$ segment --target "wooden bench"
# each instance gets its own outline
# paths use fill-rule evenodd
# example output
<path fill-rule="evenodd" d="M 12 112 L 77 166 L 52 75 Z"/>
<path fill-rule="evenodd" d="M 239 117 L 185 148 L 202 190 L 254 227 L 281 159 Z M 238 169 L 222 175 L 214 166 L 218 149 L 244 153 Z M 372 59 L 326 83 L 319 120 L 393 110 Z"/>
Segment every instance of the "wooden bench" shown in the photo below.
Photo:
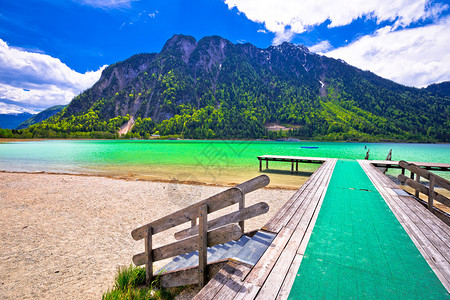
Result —
<path fill-rule="evenodd" d="M 131 234 L 135 240 L 145 239 L 145 252 L 133 256 L 133 262 L 137 266 L 146 264 L 146 283 L 150 284 L 154 276 L 158 276 L 162 287 L 170 287 L 189 284 L 199 284 L 203 287 L 211 277 L 229 261 L 225 259 L 212 262 L 207 262 L 208 248 L 217 245 L 240 239 L 244 231 L 244 220 L 266 213 L 270 207 L 265 203 L 261 202 L 245 208 L 245 194 L 265 186 L 269 183 L 269 176 L 261 175 L 234 187 L 164 217 L 133 230 Z M 198 250 L 198 264 L 190 267 L 157 274 L 153 274 L 153 262 L 193 252 Z M 155 234 L 180 225 L 190 221 L 191 227 L 175 233 L 175 237 L 179 241 L 153 249 L 152 238 Z M 208 214 L 218 211 L 233 204 L 239 204 L 239 210 L 208 221 Z M 196 221 L 198 218 L 198 226 Z"/>

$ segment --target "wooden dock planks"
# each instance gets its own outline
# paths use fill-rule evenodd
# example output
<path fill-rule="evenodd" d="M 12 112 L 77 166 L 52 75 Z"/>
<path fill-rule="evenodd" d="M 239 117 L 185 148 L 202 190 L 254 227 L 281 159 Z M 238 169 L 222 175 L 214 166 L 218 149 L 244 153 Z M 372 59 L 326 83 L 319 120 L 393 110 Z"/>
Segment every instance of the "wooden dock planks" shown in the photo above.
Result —
<path fill-rule="evenodd" d="M 400 196 L 391 189 L 396 188 L 400 188 L 368 161 L 358 161 L 392 211 L 419 250 L 442 283 L 446 289 L 450 292 L 450 230 L 447 225 L 418 203 L 414 198 L 407 196 Z"/>
<path fill-rule="evenodd" d="M 276 237 L 259 261 L 248 273 L 243 272 L 241 277 L 231 276 L 226 277 L 226 272 L 219 272 L 194 299 L 274 299 L 278 297 L 286 298 L 289 293 L 312 231 L 332 173 L 337 160 L 329 159 L 322 165 L 262 229 L 276 233 Z"/>
<path fill-rule="evenodd" d="M 450 169 L 450 164 L 446 163 L 441 163 L 421 162 L 411 162 L 414 164 L 422 168 L 427 170 L 444 171 L 449 171 Z M 384 167 L 389 168 L 404 169 L 399 165 L 399 161 L 379 160 L 367 160 L 366 163 L 368 162 L 376 167 Z"/>
<path fill-rule="evenodd" d="M 194 299 L 286 299 L 289 295 L 309 240 L 336 163 L 337 159 L 324 159 L 324 163 L 319 168 L 308 180 L 263 227 L 264 230 L 278 234 L 271 245 L 254 267 L 247 266 L 238 262 L 231 262 L 208 283 Z M 446 289 L 450 292 L 450 228 L 426 209 L 412 197 L 398 195 L 393 189 L 400 188 L 370 162 L 361 160 L 360 164 L 368 176 L 414 243 L 443 284 Z M 434 168 L 440 166 L 430 163 L 426 168 Z M 286 161 L 292 158 L 286 156 Z"/>

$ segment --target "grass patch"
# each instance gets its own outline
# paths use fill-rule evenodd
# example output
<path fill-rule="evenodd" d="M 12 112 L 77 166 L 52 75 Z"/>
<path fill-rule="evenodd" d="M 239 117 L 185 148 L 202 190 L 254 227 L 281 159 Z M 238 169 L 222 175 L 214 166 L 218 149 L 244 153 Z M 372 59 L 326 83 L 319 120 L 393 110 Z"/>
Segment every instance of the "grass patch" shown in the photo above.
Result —
<path fill-rule="evenodd" d="M 102 299 L 105 300 L 150 300 L 150 299 L 161 300 L 172 299 L 184 289 L 182 287 L 167 289 L 160 289 L 159 284 L 158 277 L 151 283 L 150 287 L 145 285 L 145 267 L 136 267 L 131 265 L 128 267 L 120 267 L 117 273 L 113 289 L 110 290 L 103 294 Z"/>

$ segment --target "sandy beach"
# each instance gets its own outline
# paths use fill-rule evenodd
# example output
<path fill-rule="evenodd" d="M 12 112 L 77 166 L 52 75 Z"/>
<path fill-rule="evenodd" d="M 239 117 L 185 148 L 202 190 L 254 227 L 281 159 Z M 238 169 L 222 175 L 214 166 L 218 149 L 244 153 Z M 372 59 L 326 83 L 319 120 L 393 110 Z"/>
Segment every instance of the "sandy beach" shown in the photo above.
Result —
<path fill-rule="evenodd" d="M 100 299 L 103 292 L 112 286 L 117 267 L 131 264 L 132 255 L 143 251 L 143 241 L 135 242 L 130 235 L 132 229 L 168 214 L 226 189 L 226 187 L 183 184 L 134 180 L 125 180 L 94 176 L 81 176 L 46 174 L 0 173 L 1 246 L 0 251 L 0 294 L 2 299 Z M 246 230 L 259 229 L 290 197 L 296 191 L 276 189 L 262 189 L 246 195 L 246 204 L 250 205 L 262 201 L 269 203 L 270 210 L 267 214 L 247 221 Z M 172 239 L 174 230 L 155 235 L 156 244 Z"/>

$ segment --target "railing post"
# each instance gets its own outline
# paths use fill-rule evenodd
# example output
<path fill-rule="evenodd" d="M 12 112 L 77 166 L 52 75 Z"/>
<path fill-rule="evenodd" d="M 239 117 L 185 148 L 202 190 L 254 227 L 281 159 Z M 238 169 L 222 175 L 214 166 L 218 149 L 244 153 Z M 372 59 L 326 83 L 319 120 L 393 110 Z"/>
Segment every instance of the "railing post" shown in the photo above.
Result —
<path fill-rule="evenodd" d="M 415 192 L 415 197 L 419 198 L 419 194 L 420 194 L 419 190 L 416 189 Z M 420 177 L 421 176 L 417 175 L 416 180 L 416 182 L 420 184 Z"/>
<path fill-rule="evenodd" d="M 241 200 L 239 202 L 239 210 L 243 209 L 244 207 L 245 209 L 245 195 L 243 191 L 241 189 L 242 196 Z M 241 227 L 242 233 L 244 233 L 244 221 L 242 221 L 237 224 Z"/>
<path fill-rule="evenodd" d="M 193 218 L 192 220 L 191 218 L 191 227 L 193 227 L 197 225 L 197 220 L 196 222 L 197 218 Z"/>
<path fill-rule="evenodd" d="M 392 155 L 392 150 L 391 148 L 387 156 L 386 160 L 387 160 L 391 161 Z"/>
<path fill-rule="evenodd" d="M 207 257 L 207 219 L 208 207 L 206 203 L 205 205 L 201 206 L 199 210 L 199 239 L 198 243 L 199 249 L 198 251 L 199 255 L 199 260 L 198 273 L 200 286 L 203 287 L 205 286 L 207 279 L 206 273 Z"/>
<path fill-rule="evenodd" d="M 433 201 L 434 193 L 435 179 L 435 175 L 431 173 L 430 172 L 429 182 L 429 186 L 428 203 L 428 208 L 431 212 L 433 209 Z"/>
<path fill-rule="evenodd" d="M 148 227 L 145 239 L 145 253 L 147 258 L 147 262 L 145 266 L 146 272 L 146 283 L 149 287 L 150 286 L 152 281 L 153 275 L 153 267 L 152 246 L 152 227 Z"/>

